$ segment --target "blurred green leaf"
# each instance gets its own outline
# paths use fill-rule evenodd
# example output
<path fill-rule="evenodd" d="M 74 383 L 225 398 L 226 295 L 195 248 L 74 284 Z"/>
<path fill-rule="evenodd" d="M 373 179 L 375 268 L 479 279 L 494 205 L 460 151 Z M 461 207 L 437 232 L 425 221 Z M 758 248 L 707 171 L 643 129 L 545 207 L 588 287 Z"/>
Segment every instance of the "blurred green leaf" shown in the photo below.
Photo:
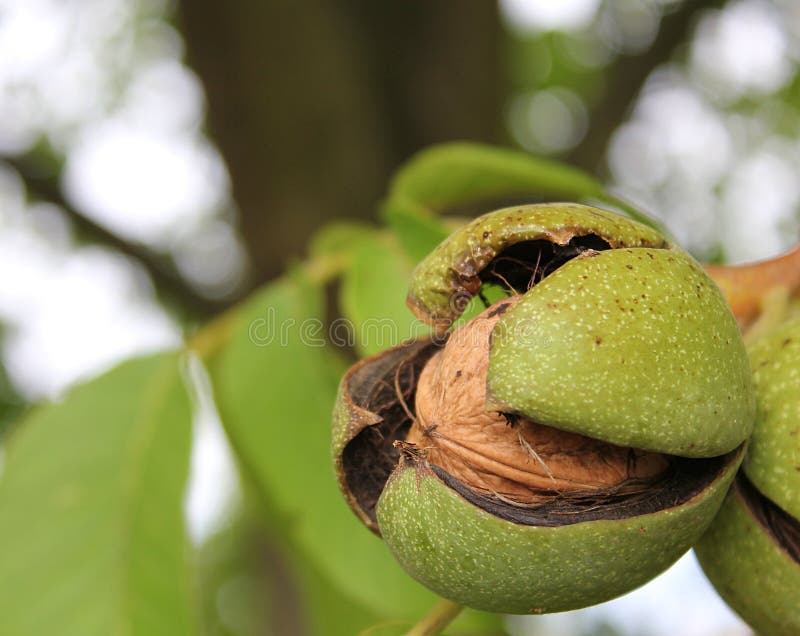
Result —
<path fill-rule="evenodd" d="M 223 421 L 234 448 L 280 522 L 283 532 L 346 594 L 380 614 L 390 616 L 399 610 L 414 616 L 431 604 L 434 597 L 406 576 L 396 564 L 381 541 L 366 530 L 346 506 L 334 478 L 330 454 L 330 422 L 338 381 L 345 369 L 324 345 L 318 347 L 315 338 L 322 338 L 323 290 L 298 272 L 267 287 L 244 307 L 230 343 L 210 368 Z M 262 336 L 253 338 L 264 325 Z"/>
<path fill-rule="evenodd" d="M 199 548 L 197 561 L 198 586 L 202 616 L 202 633 L 206 636 L 244 636 L 252 634 L 262 634 L 266 636 L 278 636 L 273 626 L 276 622 L 269 592 L 278 573 L 264 553 L 261 535 L 250 518 L 242 514 L 235 514 L 224 528 L 208 538 Z M 288 582 L 284 581 L 285 588 L 293 588 Z"/>
<path fill-rule="evenodd" d="M 429 332 L 429 328 L 416 319 L 405 303 L 408 286 L 414 264 L 391 235 L 381 234 L 371 241 L 362 243 L 356 250 L 344 274 L 340 294 L 340 304 L 343 315 L 350 323 L 354 331 L 356 349 L 360 355 L 370 355 L 386 349 L 412 337 L 416 337 Z"/>
<path fill-rule="evenodd" d="M 364 223 L 343 221 L 327 224 L 315 233 L 310 242 L 308 252 L 310 258 L 323 258 L 332 256 L 349 255 L 360 243 L 373 237 L 378 232 L 376 228 Z"/>
<path fill-rule="evenodd" d="M 344 596 L 295 551 L 289 549 L 275 537 L 272 529 L 257 514 L 257 506 L 246 501 L 243 508 L 236 513 L 229 524 L 205 543 L 200 550 L 200 586 L 203 599 L 203 633 L 207 636 L 249 636 L 256 634 L 263 636 L 351 636 L 376 620 L 376 616 Z"/>
<path fill-rule="evenodd" d="M 432 216 L 436 213 L 454 207 L 507 198 L 531 196 L 553 200 L 583 201 L 618 210 L 643 223 L 655 227 L 654 221 L 628 204 L 608 193 L 604 186 L 586 173 L 555 161 L 543 159 L 513 150 L 460 142 L 441 145 L 419 153 L 398 172 L 392 183 L 388 198 L 384 205 L 384 213 L 391 224 L 415 216 Z"/>
<path fill-rule="evenodd" d="M 419 153 L 397 173 L 391 184 L 390 196 L 402 195 L 432 210 L 438 210 L 483 199 L 517 195 L 568 196 L 605 196 L 604 188 L 590 176 L 574 168 L 512 150 L 468 143 L 451 143 L 433 147 Z"/>
<path fill-rule="evenodd" d="M 313 608 L 325 603 L 338 603 L 329 588 L 350 599 L 355 606 L 363 606 L 371 617 L 416 619 L 425 614 L 438 599 L 403 573 L 383 543 L 363 526 L 345 504 L 334 478 L 330 453 L 331 416 L 338 382 L 346 366 L 328 346 L 317 346 L 322 335 L 324 298 L 323 290 L 298 270 L 258 292 L 241 311 L 230 343 L 212 362 L 210 369 L 224 425 L 249 478 L 257 485 L 278 530 L 302 560 L 307 558 L 324 584 L 314 588 L 304 577 Z M 459 623 L 462 630 L 498 623 L 498 617 L 468 611 Z M 399 294 L 404 297 L 405 282 Z"/>
<path fill-rule="evenodd" d="M 423 207 L 402 194 L 390 198 L 384 205 L 383 214 L 389 226 L 393 229 L 407 253 L 415 263 L 420 261 L 452 232 L 441 218 L 431 214 Z"/>
<path fill-rule="evenodd" d="M 345 595 L 330 578 L 324 576 L 308 560 L 295 559 L 295 568 L 303 595 L 305 610 L 305 620 L 311 634 L 322 636 L 352 636 L 377 619 L 376 614 Z"/>
<path fill-rule="evenodd" d="M 116 634 L 177 636 L 195 633 L 192 611 L 182 506 L 191 440 L 191 409 L 181 379 L 178 354 L 164 354 L 128 362 L 72 392 L 62 404 L 37 407 L 7 439 L 5 464 L 0 485 L 0 544 L 5 548 L 0 564 L 0 632 L 5 636 L 51 634 L 83 636 Z"/>

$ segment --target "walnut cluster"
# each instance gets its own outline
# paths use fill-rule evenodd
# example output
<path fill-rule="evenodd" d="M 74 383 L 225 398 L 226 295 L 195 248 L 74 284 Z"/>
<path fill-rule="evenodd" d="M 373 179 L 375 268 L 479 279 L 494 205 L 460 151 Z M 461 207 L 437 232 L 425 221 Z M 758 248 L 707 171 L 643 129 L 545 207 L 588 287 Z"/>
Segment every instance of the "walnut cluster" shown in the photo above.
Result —
<path fill-rule="evenodd" d="M 490 335 L 496 323 L 519 297 L 512 297 L 497 302 L 479 315 L 453 331 L 444 348 L 433 356 L 423 370 L 417 386 L 414 423 L 406 439 L 432 464 L 437 465 L 476 492 L 494 496 L 517 505 L 539 505 L 557 497 L 636 492 L 646 487 L 666 471 L 669 461 L 662 455 L 618 446 L 540 424 L 523 417 L 486 410 L 486 377 L 489 363 Z"/>

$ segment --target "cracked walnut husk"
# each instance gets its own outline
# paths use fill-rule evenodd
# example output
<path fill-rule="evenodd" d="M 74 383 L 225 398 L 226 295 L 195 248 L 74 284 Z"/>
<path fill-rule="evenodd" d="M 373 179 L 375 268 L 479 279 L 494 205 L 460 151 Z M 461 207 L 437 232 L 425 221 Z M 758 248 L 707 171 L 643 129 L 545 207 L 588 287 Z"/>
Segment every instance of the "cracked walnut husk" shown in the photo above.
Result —
<path fill-rule="evenodd" d="M 614 213 L 575 204 L 544 204 L 501 209 L 478 218 L 454 233 L 416 267 L 407 300 L 412 312 L 432 326 L 432 334 L 356 363 L 343 378 L 334 414 L 333 455 L 339 483 L 349 504 L 366 526 L 381 536 L 407 573 L 445 598 L 476 608 L 504 613 L 539 613 L 572 609 L 607 600 L 637 587 L 667 568 L 699 538 L 716 513 L 740 463 L 755 411 L 749 365 L 737 324 L 718 289 L 694 260 L 658 232 Z M 503 298 L 455 328 L 467 301 L 490 292 Z"/>

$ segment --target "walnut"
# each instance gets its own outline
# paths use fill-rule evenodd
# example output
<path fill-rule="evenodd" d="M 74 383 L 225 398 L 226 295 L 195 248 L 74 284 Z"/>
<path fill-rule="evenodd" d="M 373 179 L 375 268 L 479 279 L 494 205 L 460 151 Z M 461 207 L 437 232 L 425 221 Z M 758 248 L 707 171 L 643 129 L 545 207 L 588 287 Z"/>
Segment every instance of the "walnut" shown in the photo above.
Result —
<path fill-rule="evenodd" d="M 414 269 L 407 304 L 434 332 L 356 363 L 343 378 L 334 412 L 332 447 L 337 476 L 348 503 L 367 526 L 381 537 L 409 575 L 447 599 L 482 610 L 509 613 L 560 612 L 604 601 L 639 586 L 668 567 L 698 540 L 718 511 L 744 455 L 756 410 L 748 357 L 735 320 L 720 292 L 697 263 L 656 231 L 609 212 L 575 204 L 556 203 L 505 208 L 483 215 L 454 232 Z M 486 295 L 504 292 L 508 296 L 459 328 L 452 329 L 470 299 Z"/>
<path fill-rule="evenodd" d="M 473 490 L 521 505 L 539 504 L 559 496 L 634 492 L 643 488 L 666 471 L 669 463 L 664 455 L 626 448 L 539 424 L 524 417 L 486 410 L 486 376 L 488 367 L 491 332 L 498 320 L 517 301 L 517 296 L 497 302 L 473 319 L 454 330 L 444 348 L 432 356 L 419 378 L 415 403 L 416 419 L 405 441 L 415 444 L 429 462 L 440 467 Z"/>

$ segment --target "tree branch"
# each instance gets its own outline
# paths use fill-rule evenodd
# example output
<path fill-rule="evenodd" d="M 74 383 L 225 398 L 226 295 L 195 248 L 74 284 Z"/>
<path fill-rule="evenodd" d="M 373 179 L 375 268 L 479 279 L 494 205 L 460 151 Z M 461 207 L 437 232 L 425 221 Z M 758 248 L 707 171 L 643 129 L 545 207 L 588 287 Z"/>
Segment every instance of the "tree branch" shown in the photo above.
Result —
<path fill-rule="evenodd" d="M 168 257 L 156 253 L 142 245 L 126 241 L 87 217 L 77 210 L 65 199 L 58 183 L 57 172 L 42 170 L 36 163 L 25 157 L 3 157 L 2 161 L 17 171 L 25 184 L 29 196 L 36 200 L 53 204 L 62 209 L 71 222 L 77 234 L 82 241 L 105 246 L 126 255 L 144 268 L 152 280 L 157 296 L 166 305 L 190 319 L 201 319 L 217 313 L 229 305 L 230 301 L 216 301 L 204 297 L 190 288 L 180 275 Z"/>
<path fill-rule="evenodd" d="M 700 0 L 696 2 L 684 1 L 675 12 L 663 17 L 657 37 L 649 49 L 642 54 L 633 56 L 624 55 L 617 59 L 610 68 L 611 75 L 605 97 L 590 114 L 590 131 L 583 140 L 566 158 L 567 162 L 595 174 L 602 168 L 606 150 L 610 140 L 617 127 L 623 123 L 651 72 L 660 65 L 668 61 L 682 44 L 687 41 L 697 19 L 703 10 L 724 5 L 724 0 Z"/>

